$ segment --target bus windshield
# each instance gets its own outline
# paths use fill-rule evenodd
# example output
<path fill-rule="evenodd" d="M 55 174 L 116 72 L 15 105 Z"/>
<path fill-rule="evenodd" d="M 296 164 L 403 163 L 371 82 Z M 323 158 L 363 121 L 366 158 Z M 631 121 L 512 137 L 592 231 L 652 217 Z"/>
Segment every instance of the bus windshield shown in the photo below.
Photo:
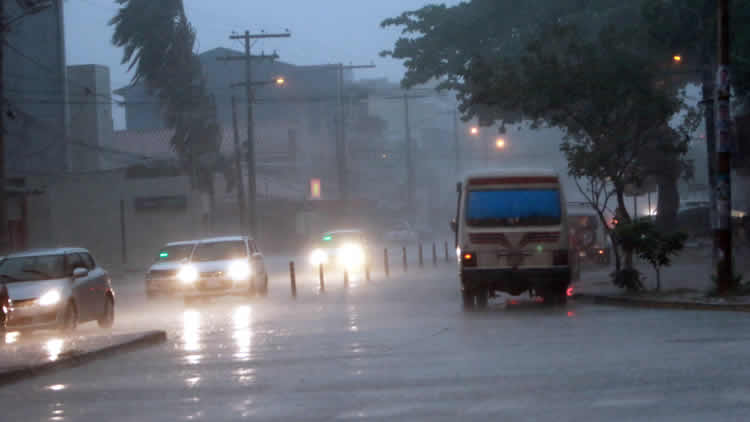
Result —
<path fill-rule="evenodd" d="M 472 190 L 468 192 L 466 207 L 466 220 L 468 225 L 480 227 L 558 225 L 561 221 L 561 211 L 560 192 L 556 189 L 510 189 L 496 190 Z"/>

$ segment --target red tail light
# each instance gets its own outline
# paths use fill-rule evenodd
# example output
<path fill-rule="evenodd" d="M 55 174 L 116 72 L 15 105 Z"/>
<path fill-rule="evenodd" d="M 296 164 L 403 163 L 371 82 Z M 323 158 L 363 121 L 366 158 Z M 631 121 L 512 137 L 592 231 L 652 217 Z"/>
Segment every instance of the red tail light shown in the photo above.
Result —
<path fill-rule="evenodd" d="M 566 293 L 568 297 L 572 297 L 574 294 L 574 289 L 572 286 L 567 289 Z"/>
<path fill-rule="evenodd" d="M 568 250 L 555 250 L 553 256 L 553 265 L 560 266 L 569 264 Z"/>
<path fill-rule="evenodd" d="M 471 252 L 464 252 L 461 257 L 461 260 L 464 267 L 475 267 L 477 264 L 477 259 L 476 254 L 475 254 Z"/>

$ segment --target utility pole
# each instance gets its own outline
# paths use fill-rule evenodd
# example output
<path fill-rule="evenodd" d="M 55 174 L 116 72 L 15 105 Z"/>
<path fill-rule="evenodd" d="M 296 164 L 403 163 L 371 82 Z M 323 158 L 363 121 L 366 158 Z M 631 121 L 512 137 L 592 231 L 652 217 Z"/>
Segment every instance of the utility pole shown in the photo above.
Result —
<path fill-rule="evenodd" d="M 338 73 L 337 78 L 337 112 L 338 116 L 337 120 L 336 141 L 337 176 L 339 181 L 340 197 L 344 202 L 348 202 L 350 191 L 347 161 L 346 121 L 344 101 L 344 70 L 375 68 L 375 64 L 365 65 L 345 65 L 341 63 L 336 65 Z"/>
<path fill-rule="evenodd" d="M 407 172 L 407 201 L 409 209 L 410 221 L 412 224 L 416 222 L 416 176 L 415 163 L 413 151 L 413 141 L 411 135 L 411 128 L 409 112 L 409 100 L 414 99 L 425 98 L 429 95 L 415 95 L 409 96 L 407 92 L 400 96 L 394 96 L 384 97 L 384 99 L 393 100 L 397 99 L 402 100 L 404 104 L 405 122 L 405 164 Z"/>
<path fill-rule="evenodd" d="M 241 35 L 231 35 L 230 39 L 244 41 L 245 51 L 244 56 L 231 56 L 218 58 L 221 60 L 241 60 L 245 61 L 245 83 L 247 103 L 247 140 L 248 146 L 246 158 L 248 169 L 248 227 L 250 235 L 257 236 L 257 188 L 256 181 L 255 148 L 253 112 L 254 93 L 252 77 L 252 61 L 255 57 L 251 56 L 251 40 L 255 39 L 276 38 L 287 38 L 291 36 L 291 33 L 267 34 L 263 33 L 259 34 L 251 34 L 248 30 Z M 278 57 L 275 54 L 271 56 L 262 55 L 257 57 L 263 59 L 274 59 Z"/>
<path fill-rule="evenodd" d="M 459 177 L 461 170 L 461 154 L 459 138 L 458 122 L 459 118 L 457 109 L 455 109 L 453 115 L 454 113 L 454 138 L 455 158 L 455 162 L 456 176 Z"/>
<path fill-rule="evenodd" d="M 710 206 L 709 215 L 712 234 L 717 229 L 716 175 L 716 134 L 714 97 L 714 76 L 713 65 L 714 59 L 712 53 L 715 46 L 712 42 L 711 30 L 708 24 L 712 19 L 716 11 L 712 0 L 704 0 L 704 8 L 702 12 L 703 21 L 701 34 L 703 41 L 701 48 L 702 72 L 702 97 L 701 104 L 703 105 L 707 159 L 708 185 L 708 193 Z M 712 241 L 712 265 L 717 266 L 718 248 L 718 241 L 715 232 Z"/>
<path fill-rule="evenodd" d="M 237 186 L 237 198 L 239 206 L 240 222 L 240 228 L 243 233 L 248 233 L 246 203 L 241 161 L 241 151 L 239 139 L 239 133 L 237 120 L 236 97 L 232 95 L 231 100 L 233 128 L 233 135 L 235 155 L 235 162 Z"/>
<path fill-rule="evenodd" d="M 416 208 L 416 203 L 415 166 L 413 155 L 413 143 L 411 135 L 410 119 L 409 114 L 409 99 L 408 94 L 404 93 L 403 98 L 404 103 L 405 119 L 406 149 L 407 179 L 407 198 L 408 210 L 410 217 L 410 224 L 415 224 Z"/>
<path fill-rule="evenodd" d="M 5 135 L 6 129 L 5 124 L 5 106 L 0 104 L 0 252 L 4 253 L 8 245 L 7 199 L 6 184 L 5 145 Z M 0 98 L 5 99 L 4 80 L 5 73 L 4 70 L 4 58 L 6 35 L 7 28 L 5 24 L 6 20 L 5 9 L 5 0 L 0 0 Z"/>
<path fill-rule="evenodd" d="M 718 221 L 715 237 L 718 245 L 718 257 L 716 269 L 719 292 L 725 293 L 735 287 L 732 260 L 731 200 L 731 142 L 730 133 L 731 121 L 730 98 L 730 61 L 729 0 L 718 0 L 718 62 L 716 86 L 716 100 L 718 111 L 718 123 L 717 128 L 718 136 L 716 190 L 716 202 Z"/>

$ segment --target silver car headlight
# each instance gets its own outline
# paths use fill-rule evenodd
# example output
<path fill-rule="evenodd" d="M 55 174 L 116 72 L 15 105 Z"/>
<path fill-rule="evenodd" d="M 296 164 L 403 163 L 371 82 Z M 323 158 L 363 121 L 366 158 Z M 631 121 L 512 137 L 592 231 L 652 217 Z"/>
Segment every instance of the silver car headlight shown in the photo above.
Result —
<path fill-rule="evenodd" d="M 191 284 L 197 281 L 199 277 L 198 270 L 194 266 L 190 265 L 183 265 L 179 270 L 177 274 L 177 278 L 184 284 Z"/>
<path fill-rule="evenodd" d="M 315 249 L 311 252 L 310 259 L 310 263 L 315 266 L 318 266 L 322 264 L 327 264 L 328 260 L 328 253 L 321 249 Z"/>
<path fill-rule="evenodd" d="M 228 271 L 228 275 L 233 281 L 237 281 L 246 280 L 250 277 L 251 271 L 250 264 L 244 261 L 233 261 L 229 266 Z"/>
<path fill-rule="evenodd" d="M 39 305 L 44 306 L 51 306 L 56 304 L 60 302 L 61 298 L 61 295 L 58 289 L 54 289 L 46 292 L 41 296 L 38 300 Z"/>

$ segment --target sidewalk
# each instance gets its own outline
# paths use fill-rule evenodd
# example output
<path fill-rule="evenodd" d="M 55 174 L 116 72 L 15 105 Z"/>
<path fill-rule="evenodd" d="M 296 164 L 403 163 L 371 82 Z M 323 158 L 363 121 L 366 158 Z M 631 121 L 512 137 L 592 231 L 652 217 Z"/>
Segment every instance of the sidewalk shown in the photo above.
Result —
<path fill-rule="evenodd" d="M 632 293 L 617 287 L 612 283 L 610 275 L 614 268 L 591 268 L 581 273 L 581 280 L 575 283 L 574 287 L 576 299 L 601 304 L 661 308 L 743 311 L 750 312 L 750 296 L 711 297 L 707 294 L 713 286 L 711 278 L 713 271 L 709 248 L 687 249 L 675 259 L 672 266 L 662 269 L 660 291 L 656 291 L 656 274 L 650 265 L 638 262 L 636 266 L 645 278 L 643 282 L 645 291 Z M 737 271 L 749 275 L 750 265 L 746 250 L 740 252 L 736 262 Z"/>
<path fill-rule="evenodd" d="M 49 336 L 37 336 L 33 335 L 27 339 L 15 332 L 5 333 L 5 339 L 0 339 L 0 385 L 12 383 L 27 378 L 60 369 L 80 365 L 87 362 L 117 353 L 164 342 L 167 334 L 163 331 L 148 331 L 139 333 L 104 335 L 63 337 Z"/>

